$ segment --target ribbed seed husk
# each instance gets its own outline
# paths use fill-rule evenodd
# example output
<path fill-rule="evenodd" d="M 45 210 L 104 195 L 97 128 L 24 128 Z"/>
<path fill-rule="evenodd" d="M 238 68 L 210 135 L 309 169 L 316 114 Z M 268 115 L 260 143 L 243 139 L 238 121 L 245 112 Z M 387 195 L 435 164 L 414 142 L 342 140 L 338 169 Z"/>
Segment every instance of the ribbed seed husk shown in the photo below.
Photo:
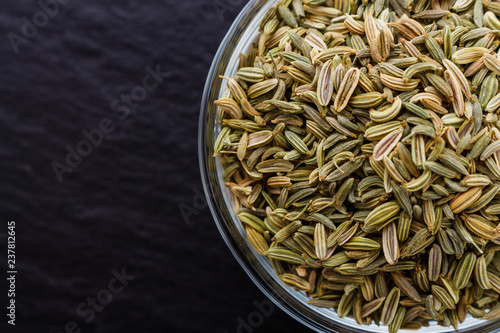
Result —
<path fill-rule="evenodd" d="M 385 300 L 382 311 L 381 318 L 381 323 L 384 325 L 391 325 L 396 315 L 399 306 L 400 294 L 400 290 L 395 287 L 391 291 Z"/>
<path fill-rule="evenodd" d="M 457 289 L 461 289 L 465 287 L 469 281 L 475 266 L 476 259 L 476 255 L 470 251 L 464 255 L 460 261 L 455 272 L 453 279 L 453 284 Z"/>

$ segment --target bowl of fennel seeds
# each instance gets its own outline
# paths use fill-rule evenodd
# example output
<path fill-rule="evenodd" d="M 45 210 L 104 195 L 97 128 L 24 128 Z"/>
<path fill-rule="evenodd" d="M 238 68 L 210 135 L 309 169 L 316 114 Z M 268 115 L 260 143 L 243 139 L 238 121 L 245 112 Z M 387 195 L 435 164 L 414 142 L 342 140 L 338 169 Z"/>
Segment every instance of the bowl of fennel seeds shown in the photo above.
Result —
<path fill-rule="evenodd" d="M 500 3 L 480 0 L 285 0 L 250 2 L 236 20 L 219 48 L 207 80 L 200 118 L 200 163 L 205 189 L 214 218 L 228 246 L 258 287 L 286 312 L 317 332 L 404 332 L 411 329 L 432 332 L 494 332 L 500 328 L 500 123 L 500 47 Z"/>

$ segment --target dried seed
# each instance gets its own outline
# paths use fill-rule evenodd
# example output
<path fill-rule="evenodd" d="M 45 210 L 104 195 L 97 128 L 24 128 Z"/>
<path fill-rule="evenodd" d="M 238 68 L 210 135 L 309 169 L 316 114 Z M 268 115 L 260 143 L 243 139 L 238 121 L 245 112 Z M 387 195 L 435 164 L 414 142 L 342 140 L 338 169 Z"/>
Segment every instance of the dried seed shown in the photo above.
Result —
<path fill-rule="evenodd" d="M 319 75 L 317 86 L 317 95 L 319 102 L 319 104 L 323 106 L 327 106 L 331 100 L 333 92 L 333 80 L 334 82 L 333 67 L 332 60 L 328 60 L 322 67 L 321 71 Z"/>
<path fill-rule="evenodd" d="M 310 287 L 309 282 L 295 275 L 291 274 L 284 274 L 278 277 L 285 283 L 285 284 L 294 288 L 298 290 L 305 291 L 311 290 L 311 285 Z"/>
<path fill-rule="evenodd" d="M 327 247 L 327 239 L 326 230 L 324 225 L 320 223 L 317 223 L 315 229 L 314 239 L 315 249 L 316 256 L 321 260 L 325 260 L 328 258 Z"/>
<path fill-rule="evenodd" d="M 433 285 L 432 288 L 432 292 L 433 296 L 441 302 L 445 308 L 450 309 L 455 309 L 455 305 L 453 300 L 447 291 L 443 288 L 437 285 Z"/>
<path fill-rule="evenodd" d="M 340 111 L 344 109 L 349 101 L 358 83 L 360 75 L 359 69 L 353 67 L 346 72 L 338 90 L 333 106 L 334 110 Z"/>
<path fill-rule="evenodd" d="M 396 287 L 391 290 L 391 291 L 385 300 L 381 316 L 381 323 L 384 325 L 391 325 L 396 315 L 398 308 L 400 297 L 400 290 Z"/>
<path fill-rule="evenodd" d="M 392 265 L 396 264 L 400 256 L 398 239 L 397 237 L 396 226 L 394 221 L 383 228 L 382 236 L 383 250 L 384 255 L 388 263 Z"/>
<path fill-rule="evenodd" d="M 457 213 L 461 212 L 466 209 L 470 206 L 478 199 L 479 199 L 482 193 L 482 188 L 480 187 L 473 187 L 467 191 L 455 197 L 450 203 L 450 207 L 453 213 Z"/>
<path fill-rule="evenodd" d="M 428 270 L 428 277 L 430 281 L 436 282 L 440 276 L 443 257 L 442 259 L 442 252 L 440 247 L 436 244 L 434 244 L 429 253 Z"/>
<path fill-rule="evenodd" d="M 455 64 L 466 64 L 471 63 L 477 60 L 482 57 L 482 55 L 490 51 L 486 48 L 482 47 L 468 47 L 470 48 L 465 48 L 458 50 L 452 54 L 451 59 Z"/>
<path fill-rule="evenodd" d="M 487 266 L 484 255 L 481 256 L 476 259 L 476 265 L 474 271 L 475 275 L 474 275 L 477 282 L 482 289 L 491 289 L 491 286 L 490 281 L 488 277 L 487 270 Z"/>
<path fill-rule="evenodd" d="M 396 333 L 401 327 L 403 323 L 404 319 L 406 315 L 407 308 L 405 307 L 399 307 L 394 318 L 392 322 L 389 326 L 389 333 Z"/>
<path fill-rule="evenodd" d="M 374 209 L 370 213 L 366 218 L 364 222 L 365 224 L 364 229 L 369 230 L 372 228 L 382 224 L 398 214 L 400 207 L 396 201 L 391 201 L 383 204 Z"/>
<path fill-rule="evenodd" d="M 396 146 L 401 138 L 403 134 L 403 129 L 399 128 L 390 133 L 381 140 L 377 144 L 374 148 L 373 155 L 375 160 L 378 161 L 382 160 L 384 156 L 387 156 Z"/>
<path fill-rule="evenodd" d="M 277 247 L 270 247 L 266 255 L 270 258 L 275 259 L 293 264 L 295 264 L 304 265 L 305 263 L 303 258 L 299 255 L 294 252 L 289 250 L 285 248 Z"/>
<path fill-rule="evenodd" d="M 392 277 L 396 285 L 401 291 L 404 294 L 414 301 L 420 301 L 420 296 L 417 290 L 405 279 L 403 275 L 395 273 L 392 273 Z"/>
<path fill-rule="evenodd" d="M 475 254 L 471 252 L 464 254 L 457 267 L 455 274 L 453 278 L 453 285 L 458 289 L 462 289 L 468 283 L 474 269 L 476 258 Z"/>
<path fill-rule="evenodd" d="M 380 248 L 380 244 L 368 238 L 362 237 L 354 237 L 350 239 L 350 241 L 342 245 L 342 247 L 346 250 L 357 250 L 368 251 L 375 250 L 379 248 Z"/>
<path fill-rule="evenodd" d="M 385 298 L 378 298 L 362 306 L 361 313 L 361 317 L 365 317 L 380 309 L 384 304 L 385 300 Z"/>

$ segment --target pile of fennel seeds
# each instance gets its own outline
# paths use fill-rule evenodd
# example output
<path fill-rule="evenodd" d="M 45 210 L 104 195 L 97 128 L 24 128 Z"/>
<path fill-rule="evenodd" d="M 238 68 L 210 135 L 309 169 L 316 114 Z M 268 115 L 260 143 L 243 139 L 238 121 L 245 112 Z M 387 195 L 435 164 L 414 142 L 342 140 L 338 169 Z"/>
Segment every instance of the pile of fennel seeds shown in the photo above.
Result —
<path fill-rule="evenodd" d="M 311 296 L 310 305 L 334 309 L 340 317 L 351 316 L 360 324 L 388 325 L 390 333 L 404 329 L 419 329 L 435 319 L 440 325 L 457 327 L 468 315 L 488 320 L 500 318 L 500 229 L 498 225 L 500 210 L 500 98 L 498 76 L 500 72 L 500 3 L 476 0 L 441 1 L 415 0 L 287 0 L 283 0 L 266 13 L 260 25 L 260 37 L 240 59 L 240 68 L 235 77 L 225 79 L 231 95 L 216 101 L 221 129 L 213 148 L 224 168 L 223 178 L 232 195 L 234 208 L 246 230 L 248 240 L 258 253 L 268 258 L 276 273 L 284 283 Z"/>

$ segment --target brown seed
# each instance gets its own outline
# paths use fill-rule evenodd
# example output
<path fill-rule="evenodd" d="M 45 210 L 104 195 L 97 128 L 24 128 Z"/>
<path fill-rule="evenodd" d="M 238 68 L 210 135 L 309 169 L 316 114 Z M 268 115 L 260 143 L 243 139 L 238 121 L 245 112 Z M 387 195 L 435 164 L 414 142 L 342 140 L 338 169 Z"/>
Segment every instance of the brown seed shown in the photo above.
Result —
<path fill-rule="evenodd" d="M 342 111 L 346 107 L 348 102 L 354 91 L 358 83 L 360 75 L 360 70 L 354 67 L 347 71 L 341 83 L 334 101 L 333 108 L 338 111 Z"/>
<path fill-rule="evenodd" d="M 399 245 L 397 234 L 396 224 L 393 222 L 387 225 L 383 228 L 382 235 L 383 250 L 385 258 L 389 264 L 394 265 L 397 263 L 400 256 Z"/>
<path fill-rule="evenodd" d="M 480 187 L 475 187 L 459 195 L 452 200 L 449 205 L 453 213 L 459 213 L 466 209 L 476 201 L 481 196 L 482 192 L 482 188 Z"/>
<path fill-rule="evenodd" d="M 418 292 L 408 281 L 405 277 L 400 274 L 395 273 L 391 273 L 394 281 L 397 286 L 401 291 L 402 292 L 411 299 L 415 301 L 420 301 L 420 296 Z"/>
<path fill-rule="evenodd" d="M 384 138 L 380 141 L 376 145 L 373 152 L 373 156 L 376 161 L 380 161 L 392 151 L 396 146 L 401 138 L 403 134 L 403 130 L 404 129 L 400 128 L 390 133 Z"/>

